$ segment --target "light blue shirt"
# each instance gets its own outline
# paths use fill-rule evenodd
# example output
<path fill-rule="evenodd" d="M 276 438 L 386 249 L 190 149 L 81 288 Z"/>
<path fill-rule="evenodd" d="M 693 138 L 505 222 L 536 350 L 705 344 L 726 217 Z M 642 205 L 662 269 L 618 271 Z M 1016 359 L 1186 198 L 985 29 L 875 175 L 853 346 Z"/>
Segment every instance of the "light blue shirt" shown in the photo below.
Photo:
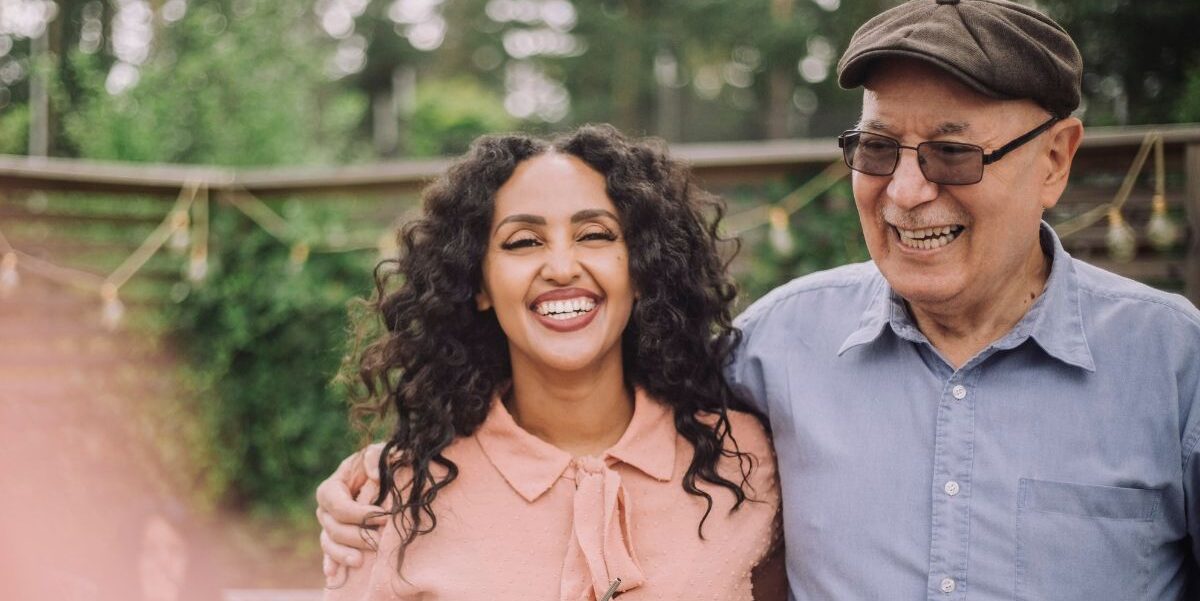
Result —
<path fill-rule="evenodd" d="M 1042 224 L 1042 244 L 1054 263 L 1044 292 L 1012 331 L 955 370 L 917 329 L 905 306 L 872 263 L 855 264 L 799 278 L 759 300 L 737 320 L 746 335 L 729 370 L 732 379 L 753 397 L 770 419 L 781 477 L 788 573 L 792 596 L 799 601 L 961 601 L 1151 601 L 1200 599 L 1197 565 L 1200 548 L 1200 314 L 1184 297 L 1163 293 L 1070 258 L 1049 226 Z"/>

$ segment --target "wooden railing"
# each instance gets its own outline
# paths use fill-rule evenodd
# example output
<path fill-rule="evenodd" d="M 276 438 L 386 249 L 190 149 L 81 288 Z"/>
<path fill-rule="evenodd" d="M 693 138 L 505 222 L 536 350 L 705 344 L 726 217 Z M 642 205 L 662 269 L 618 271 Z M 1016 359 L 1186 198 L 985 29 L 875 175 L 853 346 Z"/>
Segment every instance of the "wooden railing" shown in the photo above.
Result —
<path fill-rule="evenodd" d="M 449 165 L 446 159 L 401 161 L 362 166 L 231 169 L 218 167 L 116 163 L 64 159 L 0 156 L 0 231 L 6 232 L 13 246 L 25 252 L 61 264 L 102 271 L 107 268 L 101 257 L 129 255 L 139 239 L 160 223 L 177 195 L 187 186 L 200 186 L 220 210 L 241 198 L 284 199 L 338 203 L 350 213 L 351 237 L 367 249 L 383 230 L 414 204 L 417 191 Z M 1110 258 L 1106 243 L 1107 219 L 1102 219 L 1063 240 L 1074 255 L 1110 270 L 1164 289 L 1182 292 L 1200 306 L 1200 157 L 1200 124 L 1088 129 L 1074 166 L 1071 183 L 1059 205 L 1046 216 L 1055 225 L 1111 201 L 1148 134 L 1162 135 L 1166 199 L 1171 217 L 1181 226 L 1182 238 L 1172 249 L 1153 249 L 1145 234 L 1153 191 L 1154 159 L 1148 160 L 1122 211 L 1137 233 L 1137 254 L 1131 261 L 1119 262 Z M 690 164 L 701 183 L 717 192 L 774 182 L 802 183 L 841 159 L 832 139 L 673 146 L 672 153 Z M 178 279 L 179 266 L 156 258 L 138 274 L 139 280 L 163 283 Z M 147 292 L 150 302 L 159 293 Z M 764 204 L 778 199 L 762 198 Z"/>

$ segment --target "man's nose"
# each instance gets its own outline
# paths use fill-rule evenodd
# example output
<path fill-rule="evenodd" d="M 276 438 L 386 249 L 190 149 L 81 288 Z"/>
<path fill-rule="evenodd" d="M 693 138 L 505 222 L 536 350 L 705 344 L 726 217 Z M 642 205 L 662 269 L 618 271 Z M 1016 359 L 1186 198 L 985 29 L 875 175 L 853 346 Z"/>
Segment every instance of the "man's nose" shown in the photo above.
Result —
<path fill-rule="evenodd" d="M 938 185 L 927 180 L 921 170 L 917 153 L 909 149 L 901 149 L 899 161 L 889 183 L 887 191 L 890 198 L 899 208 L 910 209 L 935 199 L 938 194 Z"/>

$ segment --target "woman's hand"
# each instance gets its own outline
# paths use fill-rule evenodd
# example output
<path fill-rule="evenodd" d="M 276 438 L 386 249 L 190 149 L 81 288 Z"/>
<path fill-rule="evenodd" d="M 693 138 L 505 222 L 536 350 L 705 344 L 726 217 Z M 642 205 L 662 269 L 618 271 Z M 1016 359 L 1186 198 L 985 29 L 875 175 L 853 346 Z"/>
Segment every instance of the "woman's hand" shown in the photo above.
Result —
<path fill-rule="evenodd" d="M 388 521 L 382 507 L 367 502 L 378 494 L 379 486 L 378 462 L 383 443 L 375 443 L 345 458 L 334 473 L 319 485 L 316 491 L 318 506 L 316 516 L 322 527 L 320 542 L 324 554 L 323 570 L 328 582 L 345 581 L 345 569 L 362 566 L 363 556 L 361 550 L 374 549 L 378 542 L 378 529 Z"/>

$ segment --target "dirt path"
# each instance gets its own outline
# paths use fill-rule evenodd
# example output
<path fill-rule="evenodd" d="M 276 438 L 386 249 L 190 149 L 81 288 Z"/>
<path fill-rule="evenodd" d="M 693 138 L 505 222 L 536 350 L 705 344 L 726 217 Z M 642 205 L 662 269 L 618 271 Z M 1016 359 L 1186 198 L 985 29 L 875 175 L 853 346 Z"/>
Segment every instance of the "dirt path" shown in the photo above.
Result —
<path fill-rule="evenodd" d="M 0 300 L 0 529 L 0 595 L 4 600 L 171 601 L 223 599 L 228 589 L 320 589 L 319 557 L 271 549 L 243 517 L 196 510 L 167 467 L 173 464 L 154 440 L 170 434 L 171 424 L 149 414 L 153 403 L 179 402 L 174 360 L 155 340 L 126 331 L 108 332 L 100 326 L 99 303 L 85 295 L 26 277 L 11 298 Z"/>

